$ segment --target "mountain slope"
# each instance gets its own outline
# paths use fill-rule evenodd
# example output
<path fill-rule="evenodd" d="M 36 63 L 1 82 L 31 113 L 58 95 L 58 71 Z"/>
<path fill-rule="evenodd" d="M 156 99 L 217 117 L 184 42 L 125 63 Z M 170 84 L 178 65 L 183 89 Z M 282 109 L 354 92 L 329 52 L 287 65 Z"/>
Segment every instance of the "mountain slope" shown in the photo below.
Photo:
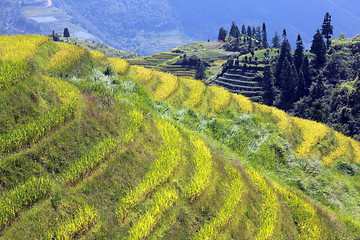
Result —
<path fill-rule="evenodd" d="M 11 18 L 19 19 L 19 21 L 9 21 L 8 24 L 14 29 L 19 28 L 20 32 L 50 34 L 53 29 L 60 34 L 66 26 L 70 31 L 76 37 L 104 42 L 119 49 L 130 51 L 138 51 L 145 55 L 151 55 L 159 52 L 168 51 L 175 47 L 195 41 L 216 40 L 218 31 L 221 26 L 229 30 L 231 22 L 235 21 L 238 25 L 262 26 L 262 22 L 266 22 L 269 43 L 275 32 L 281 33 L 283 29 L 287 29 L 289 41 L 295 42 L 297 34 L 301 34 L 306 46 L 309 47 L 316 29 L 321 27 L 325 13 L 329 12 L 332 16 L 335 38 L 343 31 L 347 37 L 354 37 L 360 30 L 360 19 L 357 14 L 360 9 L 356 0 L 349 0 L 343 1 L 339 4 L 332 0 L 307 2 L 301 1 L 278 1 L 274 2 L 264 1 L 236 1 L 232 0 L 224 2 L 214 1 L 187 1 L 158 0 L 146 1 L 141 0 L 111 1 L 94 1 L 74 0 L 40 1 L 36 0 L 16 1 L 5 0 L 7 5 L 11 4 L 11 9 L 3 12 L 7 15 L 10 11 L 17 14 L 11 14 Z M 6 31 L 5 33 L 19 33 L 19 31 Z"/>
<path fill-rule="evenodd" d="M 0 139 L 2 143 L 0 159 L 0 218 L 1 237 L 5 239 L 80 238 L 142 239 L 148 236 L 154 238 L 197 239 L 211 238 L 238 239 L 250 238 L 267 239 L 334 239 L 355 238 L 359 236 L 358 201 L 358 158 L 360 144 L 316 123 L 290 117 L 281 111 L 254 103 L 243 97 L 213 86 L 208 87 L 200 82 L 130 65 L 122 59 L 107 59 L 103 54 L 84 50 L 76 46 L 53 42 L 38 36 L 2 37 L 6 44 L 2 44 L 1 75 L 4 82 L 0 91 L 2 119 Z M 342 146 L 349 145 L 344 151 L 327 161 L 323 160 Z M 20 78 L 5 78 L 8 67 L 19 73 Z M 28 50 L 24 56 L 21 49 L 10 47 L 18 42 Z M 319 127 L 318 135 L 308 135 L 309 127 Z M 108 66 L 116 73 L 109 75 Z M 324 139 L 323 128 L 330 140 Z"/>

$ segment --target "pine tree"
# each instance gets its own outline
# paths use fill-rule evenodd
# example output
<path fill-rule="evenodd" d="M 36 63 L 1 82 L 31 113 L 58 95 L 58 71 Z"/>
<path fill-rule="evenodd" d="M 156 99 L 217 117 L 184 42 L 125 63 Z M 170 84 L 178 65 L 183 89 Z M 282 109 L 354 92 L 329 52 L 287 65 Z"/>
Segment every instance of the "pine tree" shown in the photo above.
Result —
<path fill-rule="evenodd" d="M 319 29 L 317 29 L 316 33 L 313 38 L 311 47 L 310 52 L 314 53 L 316 56 L 315 60 L 314 61 L 314 66 L 315 68 L 319 68 L 323 66 L 325 64 L 326 60 L 326 48 L 325 43 Z"/>
<path fill-rule="evenodd" d="M 281 47 L 280 42 L 280 37 L 276 31 L 275 34 L 273 38 L 272 37 L 272 42 L 273 46 L 271 47 L 275 48 L 279 48 Z"/>
<path fill-rule="evenodd" d="M 252 38 L 249 38 L 248 46 L 248 50 L 250 53 L 253 49 Z"/>
<path fill-rule="evenodd" d="M 296 68 L 297 71 L 299 72 L 304 60 L 304 48 L 302 39 L 300 35 L 298 35 L 296 43 L 296 49 L 294 53 L 294 64 Z"/>
<path fill-rule="evenodd" d="M 284 39 L 287 39 L 287 33 L 286 29 L 283 29 L 283 34 L 282 35 Z"/>
<path fill-rule="evenodd" d="M 285 38 L 281 46 L 281 50 L 279 58 L 276 66 L 275 75 L 276 81 L 274 86 L 281 87 L 281 80 L 280 78 L 281 72 L 284 66 L 283 67 L 284 63 L 285 60 L 289 61 L 290 65 L 292 64 L 291 48 L 290 45 L 289 41 Z"/>
<path fill-rule="evenodd" d="M 264 21 L 262 28 L 262 44 L 264 48 L 268 48 L 269 44 L 268 45 L 267 34 L 266 25 Z"/>
<path fill-rule="evenodd" d="M 195 79 L 197 79 L 201 80 L 206 78 L 206 72 L 205 74 L 206 68 L 204 64 L 201 60 L 198 60 L 197 63 L 195 70 Z"/>
<path fill-rule="evenodd" d="M 305 83 L 306 93 L 307 95 L 308 93 L 312 83 L 312 79 L 311 76 L 309 63 L 308 56 L 305 56 L 301 67 L 301 71 L 303 74 Z"/>
<path fill-rule="evenodd" d="M 243 23 L 241 33 L 242 35 L 246 35 L 246 28 L 244 24 Z"/>
<path fill-rule="evenodd" d="M 256 32 L 256 29 L 254 25 L 252 28 L 252 36 L 255 36 Z"/>
<path fill-rule="evenodd" d="M 258 26 L 255 31 L 255 37 L 258 42 L 261 43 L 262 39 L 262 35 L 261 28 Z"/>
<path fill-rule="evenodd" d="M 303 72 L 302 73 L 301 69 L 298 75 L 298 82 L 296 90 L 296 100 L 294 101 L 298 101 L 299 100 L 307 94 L 307 92 L 305 80 Z"/>
<path fill-rule="evenodd" d="M 70 34 L 68 28 L 64 28 L 64 34 L 63 34 L 65 38 L 66 36 L 66 38 L 70 37 Z"/>
<path fill-rule="evenodd" d="M 224 43 L 227 35 L 227 32 L 222 26 L 219 30 L 218 39 L 218 41 L 224 41 Z"/>
<path fill-rule="evenodd" d="M 293 103 L 296 99 L 295 93 L 298 82 L 298 77 L 297 73 L 293 64 L 291 65 L 290 61 L 287 59 L 285 59 L 281 72 L 280 76 L 281 82 L 280 107 L 281 108 L 286 110 L 290 109 Z"/>
<path fill-rule="evenodd" d="M 327 48 L 329 48 L 331 44 L 331 40 L 330 39 L 333 34 L 333 26 L 331 24 L 331 15 L 327 12 L 324 17 L 324 19 L 321 31 L 322 35 L 327 39 L 326 44 Z"/>
<path fill-rule="evenodd" d="M 232 37 L 236 38 L 240 37 L 240 32 L 238 26 L 236 25 L 234 21 L 233 20 L 232 25 L 230 31 L 229 36 L 233 36 Z"/>
<path fill-rule="evenodd" d="M 252 35 L 252 30 L 250 25 L 248 25 L 247 30 L 247 36 L 251 37 Z"/>
<path fill-rule="evenodd" d="M 274 102 L 275 98 L 275 91 L 274 86 L 275 78 L 271 72 L 270 66 L 266 66 L 264 72 L 264 76 L 262 81 L 263 95 L 263 100 L 266 105 L 272 106 Z"/>

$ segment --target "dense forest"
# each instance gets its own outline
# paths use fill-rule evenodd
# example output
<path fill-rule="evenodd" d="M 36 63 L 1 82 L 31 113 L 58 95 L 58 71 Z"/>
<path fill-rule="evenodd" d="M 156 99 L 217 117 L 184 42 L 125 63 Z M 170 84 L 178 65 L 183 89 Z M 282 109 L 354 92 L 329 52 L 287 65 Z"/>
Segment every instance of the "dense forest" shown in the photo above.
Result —
<path fill-rule="evenodd" d="M 263 74 L 262 83 L 263 91 L 263 103 L 285 110 L 295 116 L 325 123 L 345 134 L 359 139 L 360 127 L 360 87 L 359 77 L 360 63 L 360 40 L 358 36 L 351 39 L 346 39 L 343 33 L 337 39 L 333 38 L 334 27 L 331 22 L 331 15 L 326 12 L 322 25 L 315 31 L 310 50 L 305 49 L 302 37 L 298 35 L 296 41 L 296 49 L 292 51 L 290 42 L 287 36 L 287 30 L 283 30 L 281 44 L 281 38 L 277 32 L 271 40 L 271 49 L 280 48 L 279 56 L 269 58 Z M 237 51 L 241 55 L 258 50 L 268 48 L 266 27 L 265 22 L 262 27 L 254 27 L 242 25 L 241 31 L 233 21 L 229 35 L 223 27 L 219 29 L 218 41 L 225 41 L 225 48 L 229 51 Z M 229 61 L 224 65 L 225 69 L 229 67 Z"/>

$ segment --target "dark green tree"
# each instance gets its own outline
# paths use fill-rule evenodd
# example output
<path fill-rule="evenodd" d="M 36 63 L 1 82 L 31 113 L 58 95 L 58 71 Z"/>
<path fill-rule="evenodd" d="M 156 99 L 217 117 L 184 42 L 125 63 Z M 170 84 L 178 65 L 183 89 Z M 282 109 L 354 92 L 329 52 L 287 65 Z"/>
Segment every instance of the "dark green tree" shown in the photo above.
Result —
<path fill-rule="evenodd" d="M 290 65 L 292 64 L 291 47 L 289 41 L 285 38 L 281 46 L 281 50 L 280 55 L 277 62 L 275 73 L 276 83 L 275 81 L 275 86 L 280 87 L 281 87 L 281 81 L 280 77 L 282 70 L 283 69 L 285 60 L 289 61 Z"/>
<path fill-rule="evenodd" d="M 262 42 L 262 35 L 261 28 L 258 26 L 255 30 L 255 36 L 256 40 L 260 43 Z"/>
<path fill-rule="evenodd" d="M 322 26 L 321 32 L 322 34 L 327 40 L 326 39 L 326 44 L 327 48 L 329 48 L 331 44 L 331 35 L 333 35 L 333 26 L 331 24 L 331 15 L 327 12 L 324 17 L 324 20 Z"/>
<path fill-rule="evenodd" d="M 70 37 L 70 34 L 68 28 L 64 28 L 64 34 L 63 34 L 65 38 L 66 36 L 66 38 Z"/>
<path fill-rule="evenodd" d="M 246 28 L 244 24 L 243 23 L 241 33 L 242 35 L 246 35 Z"/>
<path fill-rule="evenodd" d="M 267 34 L 266 25 L 264 21 L 262 28 L 262 44 L 264 48 L 268 48 L 269 44 L 268 45 Z"/>
<path fill-rule="evenodd" d="M 283 29 L 283 34 L 282 35 L 284 39 L 287 39 L 287 33 L 286 29 Z"/>
<path fill-rule="evenodd" d="M 307 92 L 305 80 L 303 72 L 300 69 L 298 76 L 298 80 L 296 90 L 296 97 L 295 101 L 297 101 L 299 100 L 307 94 Z"/>
<path fill-rule="evenodd" d="M 232 25 L 230 31 L 229 36 L 236 38 L 240 37 L 240 32 L 238 27 L 233 20 Z"/>
<path fill-rule="evenodd" d="M 195 79 L 201 80 L 206 78 L 206 72 L 205 74 L 206 68 L 204 64 L 200 59 L 197 63 L 195 70 Z"/>
<path fill-rule="evenodd" d="M 247 36 L 251 37 L 252 35 L 252 30 L 250 25 L 248 25 L 247 30 Z"/>
<path fill-rule="evenodd" d="M 304 48 L 303 41 L 300 35 L 298 35 L 296 43 L 296 48 L 294 54 L 294 64 L 295 66 L 297 71 L 299 72 L 304 60 Z"/>
<path fill-rule="evenodd" d="M 326 48 L 325 43 L 319 29 L 317 29 L 316 33 L 313 37 L 312 43 L 311 47 L 310 52 L 314 53 L 316 56 L 313 64 L 315 68 L 319 68 L 323 66 L 325 64 L 326 60 Z"/>
<path fill-rule="evenodd" d="M 298 78 L 296 70 L 294 65 L 290 63 L 290 61 L 286 58 L 285 58 L 281 72 L 280 77 L 281 81 L 281 85 L 280 102 L 279 107 L 286 110 L 290 109 L 292 107 L 293 103 L 296 99 L 296 94 L 295 96 L 298 79 Z"/>
<path fill-rule="evenodd" d="M 222 26 L 219 30 L 218 39 L 218 41 L 224 41 L 224 43 L 227 35 L 227 30 L 225 30 Z"/>
<path fill-rule="evenodd" d="M 271 72 L 270 66 L 266 66 L 264 72 L 264 76 L 262 81 L 263 95 L 262 95 L 264 103 L 267 105 L 272 106 L 274 102 L 275 98 L 275 91 L 274 86 L 275 78 Z"/>
<path fill-rule="evenodd" d="M 248 50 L 249 52 L 253 51 L 253 45 L 252 38 L 249 38 L 248 45 Z"/>
<path fill-rule="evenodd" d="M 256 29 L 254 25 L 252 28 L 252 36 L 255 36 L 256 32 Z"/>
<path fill-rule="evenodd" d="M 303 74 L 305 83 L 306 93 L 307 95 L 312 83 L 312 79 L 310 69 L 309 63 L 308 56 L 305 56 L 301 67 L 301 71 Z"/>
<path fill-rule="evenodd" d="M 273 43 L 272 47 L 275 48 L 280 48 L 281 46 L 280 41 L 280 37 L 276 31 L 275 34 L 273 38 L 272 39 L 272 45 Z"/>

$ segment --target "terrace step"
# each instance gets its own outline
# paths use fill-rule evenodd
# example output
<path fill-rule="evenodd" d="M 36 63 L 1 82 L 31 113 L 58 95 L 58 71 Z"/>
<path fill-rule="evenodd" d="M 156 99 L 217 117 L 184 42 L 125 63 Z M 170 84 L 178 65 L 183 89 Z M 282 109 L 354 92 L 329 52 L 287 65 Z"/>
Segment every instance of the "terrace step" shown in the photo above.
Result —
<path fill-rule="evenodd" d="M 258 86 L 258 82 L 254 81 L 241 80 L 235 79 L 229 79 L 224 77 L 220 77 L 216 80 L 219 81 L 226 82 L 230 84 L 238 85 L 249 86 L 254 86 L 252 87 Z"/>
<path fill-rule="evenodd" d="M 218 85 L 223 86 L 229 89 L 240 90 L 248 91 L 246 90 L 261 91 L 262 89 L 263 88 L 256 86 L 247 86 L 243 85 L 233 84 L 227 82 L 219 81 L 221 80 L 216 80 L 214 83 Z"/>

